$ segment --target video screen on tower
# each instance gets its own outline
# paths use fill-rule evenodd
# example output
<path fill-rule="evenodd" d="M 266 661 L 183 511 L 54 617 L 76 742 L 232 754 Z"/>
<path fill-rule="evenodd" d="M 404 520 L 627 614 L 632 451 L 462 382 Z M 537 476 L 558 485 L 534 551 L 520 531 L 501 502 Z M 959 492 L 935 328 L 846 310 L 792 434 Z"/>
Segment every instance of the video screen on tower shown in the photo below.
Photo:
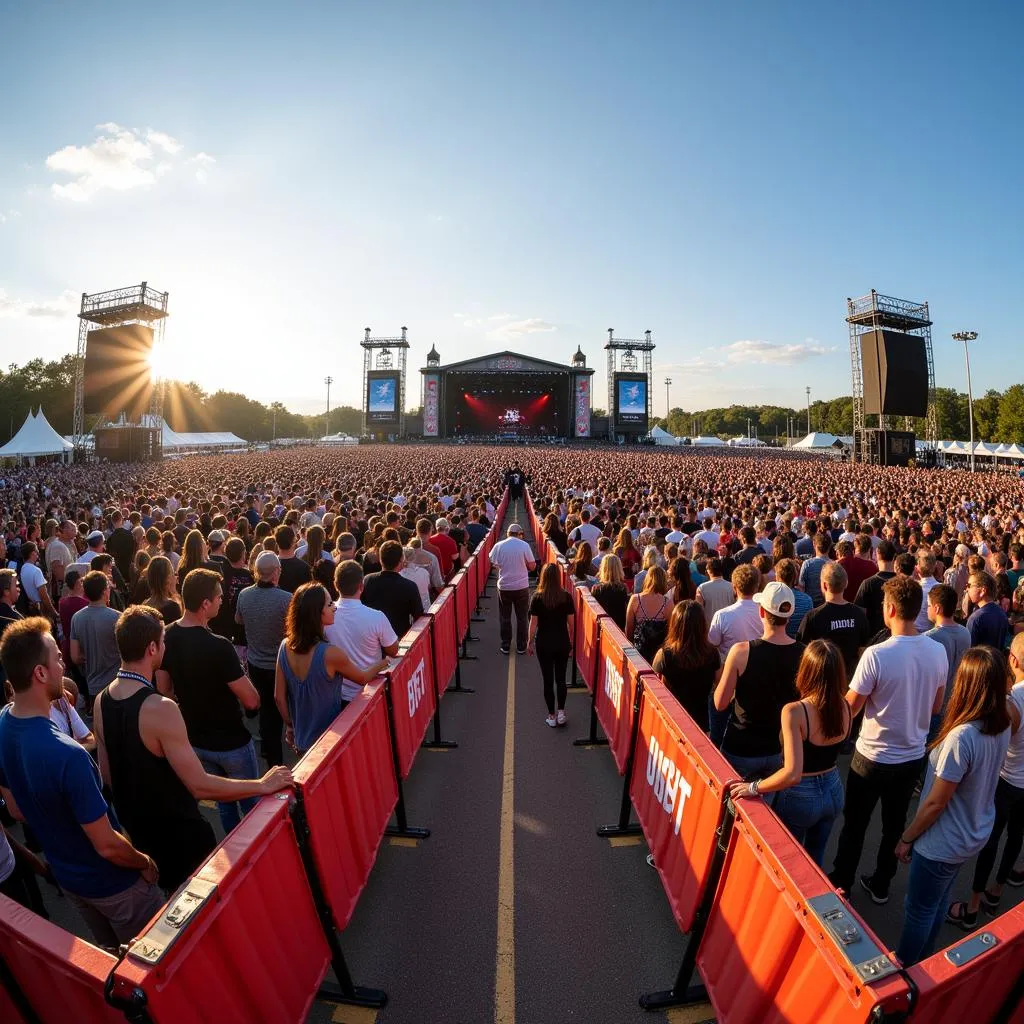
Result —
<path fill-rule="evenodd" d="M 154 333 L 152 328 L 141 324 L 129 324 L 89 331 L 86 338 L 86 351 L 84 369 L 84 410 L 87 415 L 101 415 L 113 421 L 123 413 L 129 420 L 135 420 L 149 411 L 153 388 L 152 369 L 150 361 Z"/>
<path fill-rule="evenodd" d="M 615 397 L 615 407 L 614 412 L 616 429 L 620 431 L 646 433 L 648 428 L 647 397 L 647 388 L 648 384 L 646 375 L 631 373 L 616 373 L 614 393 Z"/>
<path fill-rule="evenodd" d="M 379 426 L 398 426 L 400 417 L 399 412 L 400 379 L 397 372 L 389 371 L 370 371 L 367 380 L 367 423 Z"/>

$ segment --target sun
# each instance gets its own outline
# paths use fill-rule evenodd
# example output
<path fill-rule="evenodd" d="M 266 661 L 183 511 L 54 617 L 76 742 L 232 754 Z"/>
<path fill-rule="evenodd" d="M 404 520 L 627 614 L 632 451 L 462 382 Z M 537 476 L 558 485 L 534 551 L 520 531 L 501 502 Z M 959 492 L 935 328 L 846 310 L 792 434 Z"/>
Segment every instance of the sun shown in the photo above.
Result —
<path fill-rule="evenodd" d="M 171 361 L 169 360 L 167 350 L 165 346 L 154 344 L 150 350 L 148 360 L 151 375 L 154 380 L 159 379 L 164 379 L 172 368 Z"/>

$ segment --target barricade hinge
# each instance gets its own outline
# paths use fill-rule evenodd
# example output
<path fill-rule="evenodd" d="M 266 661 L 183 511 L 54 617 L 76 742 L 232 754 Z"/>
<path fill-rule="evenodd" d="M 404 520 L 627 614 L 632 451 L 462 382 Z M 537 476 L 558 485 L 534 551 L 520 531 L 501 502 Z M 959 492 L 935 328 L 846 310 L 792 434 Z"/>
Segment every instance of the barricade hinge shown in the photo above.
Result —
<path fill-rule="evenodd" d="M 874 941 L 859 923 L 848 906 L 835 892 L 809 898 L 808 905 L 820 924 L 834 941 L 840 954 L 846 959 L 863 982 L 874 982 L 898 972 L 898 967 Z"/>
<path fill-rule="evenodd" d="M 947 949 L 944 954 L 948 961 L 955 967 L 963 967 L 977 957 L 998 945 L 999 940 L 995 934 L 986 931 L 975 934 Z"/>
<path fill-rule="evenodd" d="M 214 896 L 217 890 L 217 884 L 202 879 L 193 877 L 150 928 L 133 942 L 127 953 L 132 958 L 151 965 L 159 962 L 168 950 L 184 931 L 188 923 L 198 912 L 202 906 Z"/>

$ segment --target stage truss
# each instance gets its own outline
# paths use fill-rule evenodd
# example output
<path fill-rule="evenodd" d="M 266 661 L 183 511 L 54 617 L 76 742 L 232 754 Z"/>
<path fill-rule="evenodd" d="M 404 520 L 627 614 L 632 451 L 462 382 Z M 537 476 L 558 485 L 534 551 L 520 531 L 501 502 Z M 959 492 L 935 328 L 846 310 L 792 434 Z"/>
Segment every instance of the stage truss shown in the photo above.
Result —
<path fill-rule="evenodd" d="M 153 350 L 162 356 L 165 324 L 168 313 L 168 292 L 160 292 L 148 286 L 144 280 L 141 284 L 92 294 L 82 293 L 75 376 L 72 439 L 76 449 L 84 449 L 86 434 L 84 420 L 84 376 L 87 336 L 91 329 L 143 324 L 153 329 Z M 165 381 L 161 378 L 154 378 L 150 415 L 162 419 L 164 399 Z"/>
<path fill-rule="evenodd" d="M 407 340 L 407 327 L 402 326 L 400 337 L 378 338 L 371 337 L 371 327 L 364 328 L 364 339 L 359 343 L 364 350 L 362 381 L 362 431 L 364 435 L 369 433 L 367 401 L 369 374 L 371 370 L 396 370 L 399 378 L 399 416 L 397 434 L 401 437 L 405 435 L 406 403 L 406 376 L 407 354 L 410 346 Z M 397 367 L 392 349 L 397 350 Z"/>
<path fill-rule="evenodd" d="M 652 330 L 644 331 L 644 339 L 618 339 L 614 337 L 614 329 L 608 328 L 608 343 L 604 346 L 607 353 L 607 377 L 608 399 L 607 413 L 609 426 L 608 435 L 611 440 L 615 438 L 615 372 L 642 372 L 647 378 L 646 396 L 647 406 L 647 417 L 649 428 L 652 418 L 653 389 L 652 356 L 655 344 L 652 340 Z"/>

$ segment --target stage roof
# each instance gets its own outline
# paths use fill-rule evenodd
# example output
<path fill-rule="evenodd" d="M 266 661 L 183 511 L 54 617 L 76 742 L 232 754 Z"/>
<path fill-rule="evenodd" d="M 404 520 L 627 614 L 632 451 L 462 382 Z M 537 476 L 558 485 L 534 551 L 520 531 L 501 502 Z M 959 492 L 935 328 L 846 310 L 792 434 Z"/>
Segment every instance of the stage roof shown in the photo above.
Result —
<path fill-rule="evenodd" d="M 506 350 L 489 356 L 480 356 L 443 365 L 422 367 L 420 373 L 475 372 L 548 373 L 559 372 L 592 375 L 595 371 L 590 367 L 559 363 Z"/>

